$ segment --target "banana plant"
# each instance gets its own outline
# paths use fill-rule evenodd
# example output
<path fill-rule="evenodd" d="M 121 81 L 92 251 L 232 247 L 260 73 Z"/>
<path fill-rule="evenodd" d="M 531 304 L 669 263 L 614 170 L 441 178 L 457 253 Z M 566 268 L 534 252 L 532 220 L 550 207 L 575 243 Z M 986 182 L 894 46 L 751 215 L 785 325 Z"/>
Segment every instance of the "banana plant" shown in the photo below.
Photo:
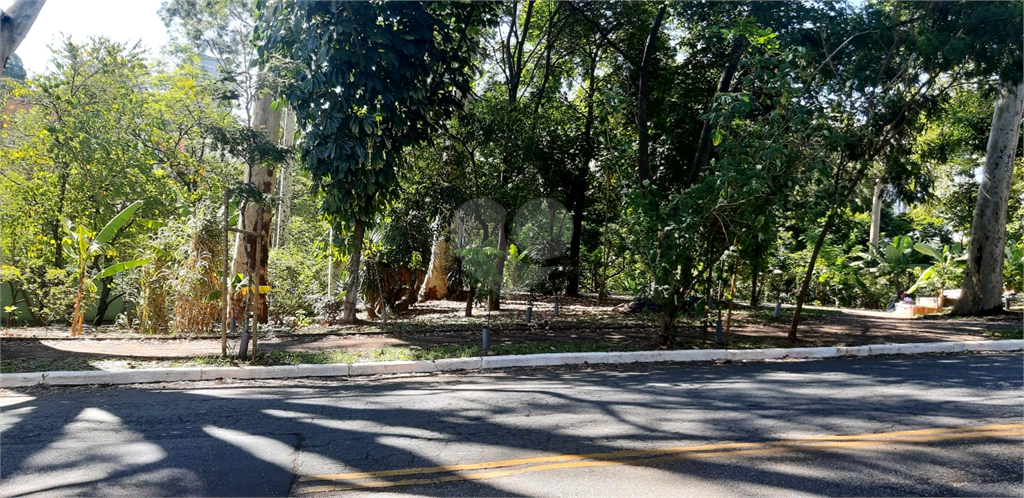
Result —
<path fill-rule="evenodd" d="M 912 256 L 914 249 L 914 241 L 908 236 L 895 236 L 891 243 L 880 243 L 868 246 L 868 251 L 858 254 L 862 259 L 857 266 L 866 267 L 868 271 L 896 285 L 896 295 L 901 295 L 903 286 L 908 284 L 913 275 L 913 270 L 923 265 L 914 262 Z"/>
<path fill-rule="evenodd" d="M 81 336 L 85 312 L 83 303 L 88 285 L 89 294 L 94 292 L 96 287 L 95 280 L 113 275 L 148 263 L 150 259 L 141 259 L 114 264 L 102 270 L 92 279 L 86 280 L 89 265 L 97 257 L 101 255 L 113 256 L 115 253 L 109 243 L 123 226 L 129 221 L 134 213 L 142 206 L 142 201 L 136 201 L 116 215 L 97 233 L 80 224 L 76 225 L 65 219 L 65 230 L 67 235 L 62 241 L 63 250 L 77 265 L 79 279 L 72 321 L 71 336 Z"/>
<path fill-rule="evenodd" d="M 926 268 L 917 281 L 907 292 L 912 293 L 923 285 L 929 284 L 934 285 L 938 288 L 937 302 L 940 309 L 944 306 L 944 290 L 954 284 L 958 277 L 962 277 L 966 263 L 966 254 L 961 243 L 943 246 L 941 250 L 926 244 L 918 243 L 914 245 L 914 250 L 931 258 L 933 264 Z"/>

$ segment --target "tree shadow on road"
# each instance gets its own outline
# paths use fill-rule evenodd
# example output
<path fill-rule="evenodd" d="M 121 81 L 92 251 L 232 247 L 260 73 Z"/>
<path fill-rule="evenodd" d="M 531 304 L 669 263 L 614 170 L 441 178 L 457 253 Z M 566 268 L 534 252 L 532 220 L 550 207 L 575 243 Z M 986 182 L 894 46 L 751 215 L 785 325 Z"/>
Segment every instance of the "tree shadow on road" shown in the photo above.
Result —
<path fill-rule="evenodd" d="M 1019 356 L 938 356 L 913 359 L 862 359 L 754 364 L 626 367 L 592 371 L 525 370 L 473 376 L 444 376 L 401 379 L 268 381 L 263 386 L 221 384 L 23 389 L 3 407 L 0 462 L 3 496 L 134 494 L 158 496 L 275 496 L 304 492 L 332 482 L 303 480 L 300 475 L 369 472 L 568 454 L 579 455 L 724 442 L 761 442 L 818 435 L 866 433 L 924 427 L 966 427 L 1021 417 L 1020 403 L 1000 402 L 1020 395 L 1020 378 L 1009 383 L 999 372 L 1019 372 Z M 937 446 L 924 446 L 908 452 L 866 453 L 821 450 L 772 456 L 777 465 L 755 465 L 757 459 L 686 459 L 652 464 L 641 459 L 624 461 L 625 465 L 650 466 L 681 479 L 746 483 L 787 491 L 839 495 L 902 494 L 959 495 L 966 490 L 937 480 L 852 485 L 844 476 L 886 473 L 895 468 L 931 468 L 961 458 L 963 468 L 988 457 Z M 383 488 L 387 491 L 446 496 L 456 485 L 460 495 L 517 496 L 530 494 L 502 479 Z M 398 476 L 348 477 L 336 478 L 341 486 L 405 478 Z M 993 480 L 981 464 L 962 478 L 969 482 Z M 799 464 L 812 470 L 797 476 L 787 464 Z M 1020 466 L 1008 468 L 1011 480 L 1022 480 Z M 427 478 L 456 474 L 452 472 L 420 473 Z M 544 471 L 523 478 L 543 481 Z"/>

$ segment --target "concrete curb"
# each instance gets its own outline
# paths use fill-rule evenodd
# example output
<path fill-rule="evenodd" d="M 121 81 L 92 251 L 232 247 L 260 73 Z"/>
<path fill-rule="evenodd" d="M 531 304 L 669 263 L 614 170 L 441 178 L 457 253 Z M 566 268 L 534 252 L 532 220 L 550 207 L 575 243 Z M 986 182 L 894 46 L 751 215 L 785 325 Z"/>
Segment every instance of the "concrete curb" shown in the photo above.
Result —
<path fill-rule="evenodd" d="M 75 385 L 126 384 L 224 379 L 259 379 L 321 377 L 341 377 L 394 374 L 445 372 L 508 368 L 592 364 L 621 364 L 667 362 L 680 363 L 726 360 L 735 361 L 759 361 L 781 359 L 805 359 L 993 351 L 1000 352 L 1024 350 L 1024 340 L 977 341 L 897 344 L 842 347 L 791 348 L 728 350 L 722 349 L 622 352 L 560 353 L 457 358 L 436 360 L 398 361 L 343 364 L 318 364 L 259 367 L 208 367 L 145 369 L 118 371 L 62 371 L 0 374 L 0 388 L 29 387 L 39 385 Z"/>

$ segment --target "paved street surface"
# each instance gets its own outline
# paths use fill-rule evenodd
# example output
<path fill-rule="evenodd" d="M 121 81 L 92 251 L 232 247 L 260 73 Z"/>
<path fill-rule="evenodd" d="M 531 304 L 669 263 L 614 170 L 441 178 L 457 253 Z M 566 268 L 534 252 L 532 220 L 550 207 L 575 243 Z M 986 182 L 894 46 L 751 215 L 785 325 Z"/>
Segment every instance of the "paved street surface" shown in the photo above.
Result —
<path fill-rule="evenodd" d="M 391 496 L 778 496 L 811 495 L 877 496 L 1024 495 L 1024 363 L 1020 354 L 935 356 L 719 365 L 651 366 L 595 370 L 526 370 L 480 375 L 438 376 L 377 380 L 221 382 L 126 387 L 38 388 L 2 392 L 0 406 L 0 496 L 285 496 Z"/>

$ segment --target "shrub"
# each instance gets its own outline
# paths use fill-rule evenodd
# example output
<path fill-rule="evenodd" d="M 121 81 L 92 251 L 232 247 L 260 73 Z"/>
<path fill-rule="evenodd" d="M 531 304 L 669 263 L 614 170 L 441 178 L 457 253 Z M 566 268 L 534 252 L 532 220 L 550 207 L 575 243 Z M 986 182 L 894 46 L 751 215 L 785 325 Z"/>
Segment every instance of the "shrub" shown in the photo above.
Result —
<path fill-rule="evenodd" d="M 300 319 L 317 314 L 317 307 L 326 292 L 327 282 L 327 264 L 299 250 L 292 245 L 284 248 L 272 249 L 269 256 L 268 277 L 272 289 L 268 296 L 268 305 L 271 320 L 278 324 L 284 323 L 286 317 L 295 317 Z"/>

